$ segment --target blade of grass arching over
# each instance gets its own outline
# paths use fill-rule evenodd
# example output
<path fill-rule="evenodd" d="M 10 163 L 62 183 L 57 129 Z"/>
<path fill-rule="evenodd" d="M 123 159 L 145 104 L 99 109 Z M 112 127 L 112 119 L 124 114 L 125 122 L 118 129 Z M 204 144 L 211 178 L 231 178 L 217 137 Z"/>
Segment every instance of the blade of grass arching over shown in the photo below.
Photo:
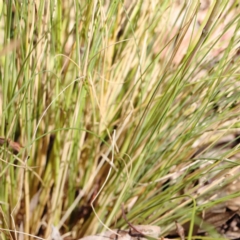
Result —
<path fill-rule="evenodd" d="M 114 216 L 115 212 L 119 207 L 122 200 L 121 199 L 123 198 L 119 198 L 119 199 L 116 205 L 115 206 L 115 207 L 111 214 L 109 218 L 110 220 L 107 221 L 107 226 L 109 221 L 110 222 L 111 221 L 111 217 Z M 122 193 L 126 191 L 126 184 L 125 187 L 123 191 L 122 192 Z M 134 176 L 135 173 L 133 171 L 131 175 Z M 138 164 L 141 164 L 141 161 L 138 161 Z M 136 166 L 135 171 L 138 169 Z"/>
<path fill-rule="evenodd" d="M 215 1 L 214 2 L 212 5 L 212 9 L 209 11 L 209 15 L 207 19 L 206 17 L 206 23 L 202 28 L 201 27 L 202 31 L 198 40 L 197 41 L 197 42 L 193 48 L 194 49 L 189 50 L 189 55 L 186 56 L 188 59 L 185 65 L 183 72 L 184 73 L 189 66 L 189 64 L 201 45 L 202 45 L 214 23 L 214 19 L 216 18 L 216 15 L 221 15 L 221 11 L 219 11 L 220 6 L 221 2 L 223 5 L 223 2 Z M 223 12 L 224 8 L 222 8 L 222 10 Z"/>
<path fill-rule="evenodd" d="M 207 219 L 201 217 L 203 213 L 219 207 L 224 209 L 231 204 L 236 204 L 239 193 L 232 190 L 238 180 L 239 128 L 238 120 L 239 106 L 239 44 L 238 40 L 239 20 L 237 1 L 161 1 L 111 1 L 40 1 L 31 4 L 10 1 L 1 5 L 0 26 L 1 69 L 0 91 L 1 157 L 1 218 L 5 229 L 1 235 L 3 239 L 27 239 L 52 237 L 52 228 L 58 229 L 59 233 L 71 239 L 79 239 L 84 236 L 98 233 L 106 228 L 129 228 L 128 224 L 160 225 L 163 239 L 175 229 L 175 221 L 185 227 L 189 238 L 208 238 L 194 235 L 196 226 Z M 203 230 L 217 240 L 221 234 L 205 223 Z M 121 204 L 127 217 L 122 217 Z"/>
<path fill-rule="evenodd" d="M 146 115 L 148 112 L 153 100 L 155 97 L 160 87 L 162 82 L 166 79 L 167 73 L 167 66 L 171 63 L 177 52 L 177 48 L 178 49 L 181 42 L 181 40 L 180 39 L 178 46 L 176 46 L 176 48 L 175 52 L 173 52 L 168 62 L 168 64 L 167 63 L 164 71 L 163 69 L 163 75 L 162 75 L 160 80 L 159 80 L 157 85 L 153 92 L 153 93 L 144 111 L 136 128 L 133 135 L 133 142 L 136 136 L 137 138 L 137 134 L 139 126 L 144 125 L 143 121 L 146 116 Z M 162 118 L 164 115 L 168 110 L 170 106 L 172 101 L 175 97 L 174 95 L 177 93 L 173 94 L 169 92 L 171 86 L 172 87 L 174 84 L 174 80 L 173 78 L 173 83 L 169 84 L 169 88 L 166 89 L 167 94 L 171 95 L 170 99 L 166 95 L 166 98 L 162 100 L 162 101 L 159 105 L 159 106 L 161 105 L 165 107 L 165 110 L 161 110 L 161 107 L 158 111 L 158 112 L 162 112 L 162 117 L 159 116 L 159 123 L 161 122 Z M 178 84 L 177 81 L 175 86 L 179 85 Z M 189 23 L 193 20 L 191 19 L 190 19 Z M 157 129 L 159 125 L 156 125 L 156 127 Z M 177 74 L 176 73 L 175 80 L 177 76 Z M 134 145 L 135 144 L 132 144 L 132 148 Z M 193 18 L 195 14 L 194 12 L 193 16 Z M 136 144 L 137 145 L 138 145 L 137 141 Z M 178 87 L 174 88 L 177 89 L 177 88 Z M 164 104 L 168 103 L 167 104 L 167 105 Z M 128 150 L 131 151 L 131 149 Z"/>

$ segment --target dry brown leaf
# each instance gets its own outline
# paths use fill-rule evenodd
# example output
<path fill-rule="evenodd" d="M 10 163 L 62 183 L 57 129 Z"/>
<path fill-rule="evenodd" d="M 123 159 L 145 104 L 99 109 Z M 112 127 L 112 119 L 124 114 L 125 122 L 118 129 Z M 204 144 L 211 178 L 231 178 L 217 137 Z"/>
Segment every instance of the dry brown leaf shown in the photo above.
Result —
<path fill-rule="evenodd" d="M 4 146 L 2 145 L 6 144 L 6 146 L 10 148 L 14 153 L 16 153 L 20 152 L 21 148 L 22 148 L 21 144 L 20 144 L 17 142 L 12 141 L 11 139 L 7 139 L 3 137 L 0 137 L 0 146 Z"/>
<path fill-rule="evenodd" d="M 116 239 L 116 238 L 119 240 L 133 240 L 137 239 L 141 240 L 145 240 L 148 239 L 143 236 L 148 236 L 154 238 L 158 238 L 160 234 L 161 230 L 161 228 L 157 226 L 145 225 L 134 225 L 134 229 L 135 228 L 139 231 L 135 232 L 135 230 L 130 229 L 129 231 L 125 230 L 119 230 L 115 229 L 111 231 L 109 231 L 99 234 L 91 236 L 87 236 L 83 238 L 80 239 L 84 240 L 101 240 Z M 144 235 L 142 235 L 138 232 L 140 232 Z"/>
<path fill-rule="evenodd" d="M 179 235 L 181 239 L 182 240 L 186 239 L 185 238 L 184 228 L 183 228 L 181 224 L 180 225 L 177 221 L 175 222 L 176 226 L 177 232 Z"/>

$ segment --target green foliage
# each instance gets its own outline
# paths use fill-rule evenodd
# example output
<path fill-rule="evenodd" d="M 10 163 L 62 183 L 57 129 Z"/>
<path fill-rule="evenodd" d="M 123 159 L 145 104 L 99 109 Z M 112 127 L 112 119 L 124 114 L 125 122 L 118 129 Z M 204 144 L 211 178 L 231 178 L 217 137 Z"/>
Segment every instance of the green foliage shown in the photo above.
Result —
<path fill-rule="evenodd" d="M 104 229 L 103 225 L 113 228 L 127 225 L 121 214 L 121 204 L 124 203 L 129 221 L 134 224 L 153 224 L 161 226 L 163 236 L 173 229 L 175 220 L 183 223 L 191 221 L 188 239 L 192 237 L 194 222 L 201 212 L 222 202 L 227 202 L 240 195 L 239 193 L 227 194 L 225 186 L 238 177 L 238 163 L 236 156 L 239 152 L 239 38 L 240 18 L 237 1 L 213 1 L 207 9 L 202 9 L 198 1 L 179 3 L 175 1 L 67 1 L 41 1 L 35 2 L 8 1 L 1 3 L 0 32 L 2 38 L 0 55 L 1 91 L 0 127 L 2 139 L 10 139 L 1 144 L 0 171 L 1 180 L 0 201 L 1 225 L 3 229 L 16 230 L 11 233 L 6 230 L 0 236 L 4 239 L 14 239 L 21 235 L 20 231 L 45 238 L 49 236 L 53 224 L 63 233 L 68 233 L 75 239 L 88 234 L 94 234 Z M 223 192 L 219 198 L 212 198 L 217 192 Z"/>

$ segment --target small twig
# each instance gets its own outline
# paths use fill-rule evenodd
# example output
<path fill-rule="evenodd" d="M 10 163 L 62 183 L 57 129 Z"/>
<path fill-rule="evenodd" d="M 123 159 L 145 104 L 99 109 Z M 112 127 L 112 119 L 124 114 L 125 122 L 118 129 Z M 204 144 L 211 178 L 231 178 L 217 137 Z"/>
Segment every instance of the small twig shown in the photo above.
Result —
<path fill-rule="evenodd" d="M 146 237 L 146 235 L 141 232 L 130 223 L 127 218 L 124 210 L 124 207 L 123 202 L 121 205 L 122 215 L 125 221 L 126 221 L 130 228 L 131 228 L 141 235 L 141 236 L 145 237 L 144 236 Z"/>

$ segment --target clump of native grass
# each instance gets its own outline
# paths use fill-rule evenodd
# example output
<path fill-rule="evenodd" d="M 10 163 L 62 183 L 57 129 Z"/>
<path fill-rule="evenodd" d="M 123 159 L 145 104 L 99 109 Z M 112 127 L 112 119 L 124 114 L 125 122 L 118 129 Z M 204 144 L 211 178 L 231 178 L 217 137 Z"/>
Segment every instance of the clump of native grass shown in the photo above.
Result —
<path fill-rule="evenodd" d="M 239 14 L 237 1 L 211 1 L 210 5 L 205 7 L 198 1 L 128 1 L 45 1 L 41 0 L 36 2 L 7 1 L 1 4 L 1 81 L 1 135 L 2 139 L 0 168 L 1 178 L 0 200 L 1 209 L 1 239 L 34 239 L 30 234 L 44 238 L 49 237 L 53 225 L 72 240 L 103 230 L 106 226 L 113 228 L 127 226 L 122 216 L 120 204 L 124 204 L 128 219 L 133 224 L 152 224 L 161 226 L 163 236 L 173 228 L 175 219 L 182 224 L 190 220 L 189 239 L 191 235 L 194 221 L 198 222 L 202 211 L 221 202 L 226 202 L 240 195 L 226 193 L 224 186 L 238 176 L 238 161 L 234 158 L 239 152 L 238 144 L 239 116 Z M 221 191 L 220 198 L 212 198 Z"/>

